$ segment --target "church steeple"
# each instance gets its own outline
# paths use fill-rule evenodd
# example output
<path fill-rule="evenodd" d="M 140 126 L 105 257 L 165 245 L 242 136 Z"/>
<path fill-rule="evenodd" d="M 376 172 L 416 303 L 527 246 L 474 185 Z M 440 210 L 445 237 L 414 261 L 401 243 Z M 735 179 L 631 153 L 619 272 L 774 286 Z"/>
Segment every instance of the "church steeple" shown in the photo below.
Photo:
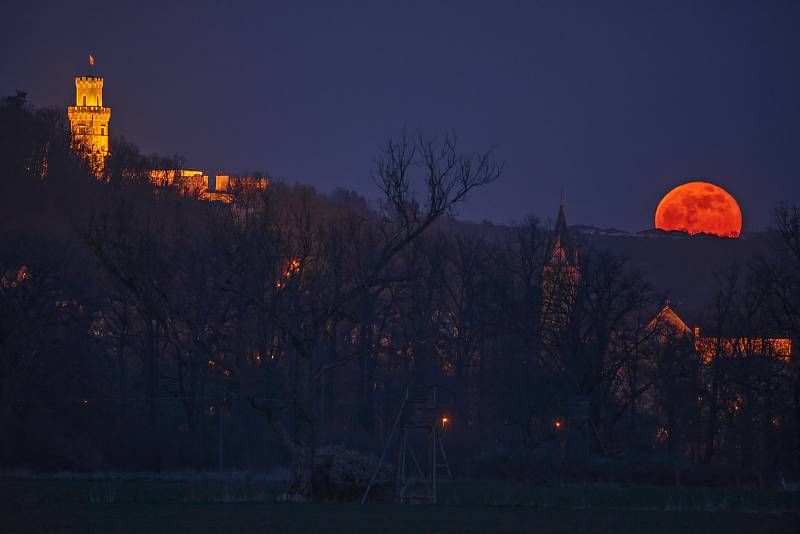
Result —
<path fill-rule="evenodd" d="M 550 261 L 556 261 L 570 265 L 577 266 L 578 262 L 578 252 L 576 244 L 570 236 L 565 214 L 564 195 L 562 190 L 559 209 L 552 238 L 552 244 L 550 248 Z"/>
<path fill-rule="evenodd" d="M 569 235 L 562 190 L 561 200 L 548 256 L 543 270 L 542 277 L 541 319 L 544 329 L 542 334 L 552 343 L 569 321 L 577 293 L 580 271 L 576 245 Z"/>

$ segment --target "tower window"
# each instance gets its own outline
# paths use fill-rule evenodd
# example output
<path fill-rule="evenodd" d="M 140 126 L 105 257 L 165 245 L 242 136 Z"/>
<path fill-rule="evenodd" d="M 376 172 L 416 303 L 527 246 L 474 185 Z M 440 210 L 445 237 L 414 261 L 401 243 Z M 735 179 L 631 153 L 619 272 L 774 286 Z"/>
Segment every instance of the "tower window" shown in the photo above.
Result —
<path fill-rule="evenodd" d="M 83 99 L 83 106 L 86 106 L 86 97 L 84 94 Z"/>
<path fill-rule="evenodd" d="M 105 127 L 102 127 L 101 125 L 101 135 L 105 135 Z"/>

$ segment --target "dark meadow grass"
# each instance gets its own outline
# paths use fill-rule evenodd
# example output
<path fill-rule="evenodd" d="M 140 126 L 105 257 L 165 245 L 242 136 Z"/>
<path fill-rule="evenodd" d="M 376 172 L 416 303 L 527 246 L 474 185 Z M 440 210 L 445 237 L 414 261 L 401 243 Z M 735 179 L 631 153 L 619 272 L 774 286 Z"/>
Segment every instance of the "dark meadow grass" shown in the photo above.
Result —
<path fill-rule="evenodd" d="M 195 475 L 147 476 L 111 475 L 87 477 L 70 475 L 54 477 L 8 477 L 0 479 L 0 532 L 307 532 L 324 531 L 357 532 L 688 532 L 800 532 L 800 493 L 792 491 L 732 488 L 625 486 L 534 486 L 483 481 L 443 482 L 440 487 L 439 505 L 399 505 L 373 501 L 364 506 L 354 503 L 281 504 L 275 501 L 285 489 L 285 483 L 268 476 L 213 476 Z"/>

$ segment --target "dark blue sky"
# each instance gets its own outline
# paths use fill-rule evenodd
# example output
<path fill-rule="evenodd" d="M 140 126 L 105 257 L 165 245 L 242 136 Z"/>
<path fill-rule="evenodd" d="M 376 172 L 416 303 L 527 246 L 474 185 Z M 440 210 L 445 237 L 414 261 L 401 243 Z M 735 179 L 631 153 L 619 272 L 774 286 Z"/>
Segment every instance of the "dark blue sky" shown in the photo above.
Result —
<path fill-rule="evenodd" d="M 73 75 L 85 72 L 86 55 L 91 51 L 105 80 L 105 102 L 112 107 L 111 133 L 125 135 L 145 152 L 182 153 L 190 166 L 230 172 L 261 170 L 293 182 L 311 183 L 326 191 L 340 185 L 376 197 L 370 176 L 375 148 L 404 128 L 432 132 L 457 131 L 466 149 L 497 145 L 507 168 L 502 180 L 477 192 L 459 213 L 463 218 L 510 222 L 532 214 L 554 218 L 562 185 L 565 189 L 569 222 L 638 230 L 650 227 L 657 202 L 670 188 L 688 179 L 707 179 L 723 186 L 741 202 L 747 230 L 763 227 L 778 201 L 800 199 L 800 183 L 796 169 L 800 142 L 800 5 L 796 2 L 479 2 L 422 2 L 201 2 L 128 3 L 102 2 L 4 3 L 0 64 L 0 94 L 26 89 L 34 105 L 66 106 L 74 97 Z"/>

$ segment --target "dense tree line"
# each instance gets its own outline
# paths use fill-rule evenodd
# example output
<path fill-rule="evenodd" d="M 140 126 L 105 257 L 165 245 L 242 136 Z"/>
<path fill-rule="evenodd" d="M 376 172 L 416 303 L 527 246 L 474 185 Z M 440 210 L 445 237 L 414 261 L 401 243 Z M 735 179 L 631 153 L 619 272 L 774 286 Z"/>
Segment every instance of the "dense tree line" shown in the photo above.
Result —
<path fill-rule="evenodd" d="M 274 183 L 267 189 L 241 187 L 233 203 L 206 202 L 150 185 L 147 170 L 180 168 L 180 157 L 143 156 L 127 141 L 115 138 L 102 180 L 97 180 L 73 149 L 63 113 L 29 108 L 22 93 L 5 99 L 0 108 L 0 178 L 4 183 L 0 268 L 0 460 L 2 469 L 139 470 L 292 467 L 292 493 L 310 496 L 315 449 L 334 442 L 372 453 L 381 448 L 405 391 L 436 387 L 450 422 L 445 438 L 454 467 L 463 474 L 526 477 L 573 476 L 644 477 L 737 477 L 769 483 L 796 474 L 800 433 L 800 383 L 796 359 L 780 360 L 749 344 L 703 361 L 691 338 L 658 318 L 663 301 L 622 258 L 582 248 L 577 278 L 554 277 L 569 297 L 568 308 L 552 308 L 542 275 L 552 262 L 553 234 L 535 218 L 511 228 L 460 223 L 452 211 L 474 189 L 497 179 L 502 171 L 490 152 L 472 155 L 460 152 L 454 138 L 402 137 L 381 147 L 373 175 L 384 199 L 375 205 L 346 190 L 325 196 L 308 187 Z M 776 213 L 774 256 L 721 273 L 718 295 L 706 310 L 705 322 L 717 338 L 800 337 L 800 211 L 787 206 Z"/>

